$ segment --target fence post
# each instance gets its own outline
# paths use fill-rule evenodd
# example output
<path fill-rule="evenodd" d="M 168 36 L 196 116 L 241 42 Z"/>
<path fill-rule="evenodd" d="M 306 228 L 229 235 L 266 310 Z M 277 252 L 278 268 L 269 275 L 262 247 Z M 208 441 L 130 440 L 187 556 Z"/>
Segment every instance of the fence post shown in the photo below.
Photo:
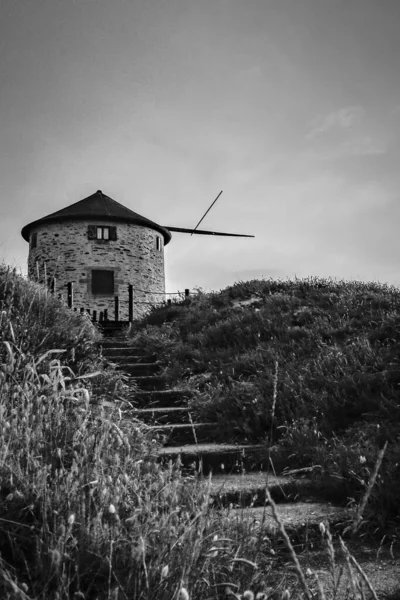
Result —
<path fill-rule="evenodd" d="M 108 309 L 105 309 L 104 312 L 104 321 L 108 321 Z"/>
<path fill-rule="evenodd" d="M 114 299 L 115 313 L 115 321 L 119 321 L 119 297 L 116 295 Z"/>
<path fill-rule="evenodd" d="M 69 282 L 67 285 L 67 293 L 68 303 L 68 307 L 71 308 L 73 307 L 73 286 L 72 282 Z"/>
<path fill-rule="evenodd" d="M 103 311 L 100 311 L 99 316 L 99 322 L 103 322 L 104 318 Z"/>
<path fill-rule="evenodd" d="M 95 310 L 93 310 L 92 315 L 92 321 L 95 322 L 96 322 L 97 318 L 97 311 Z"/>
<path fill-rule="evenodd" d="M 128 319 L 130 323 L 133 321 L 133 285 L 129 283 L 128 288 Z"/>
<path fill-rule="evenodd" d="M 185 298 L 188 298 L 190 294 L 190 290 L 189 289 L 185 289 Z"/>

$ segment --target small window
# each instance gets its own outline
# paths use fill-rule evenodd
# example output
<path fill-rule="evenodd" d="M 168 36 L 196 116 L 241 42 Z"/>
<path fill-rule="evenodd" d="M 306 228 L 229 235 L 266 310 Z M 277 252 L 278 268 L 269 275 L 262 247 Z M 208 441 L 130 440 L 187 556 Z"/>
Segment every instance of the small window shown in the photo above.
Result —
<path fill-rule="evenodd" d="M 98 226 L 97 229 L 97 239 L 102 240 L 109 240 L 110 238 L 109 231 L 109 227 L 105 226 L 106 227 L 100 226 Z"/>
<path fill-rule="evenodd" d="M 158 236 L 156 236 L 156 249 L 160 251 L 162 250 L 162 245 L 161 238 Z"/>
<path fill-rule="evenodd" d="M 117 230 L 116 226 L 107 226 L 93 225 L 89 225 L 87 230 L 89 240 L 102 240 L 109 241 L 109 240 L 113 241 L 117 240 L 117 234 L 116 230 Z"/>
<path fill-rule="evenodd" d="M 92 270 L 92 294 L 105 295 L 114 295 L 114 272 L 107 270 Z"/>
<path fill-rule="evenodd" d="M 30 248 L 33 249 L 37 247 L 37 233 L 33 233 L 31 234 L 30 243 Z"/>

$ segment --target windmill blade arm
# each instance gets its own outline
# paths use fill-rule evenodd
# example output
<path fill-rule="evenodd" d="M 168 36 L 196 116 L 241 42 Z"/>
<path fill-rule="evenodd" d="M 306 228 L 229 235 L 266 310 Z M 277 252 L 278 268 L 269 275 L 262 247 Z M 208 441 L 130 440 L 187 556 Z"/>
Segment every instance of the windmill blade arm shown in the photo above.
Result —
<path fill-rule="evenodd" d="M 252 235 L 238 234 L 220 232 L 216 232 L 196 229 L 196 230 L 184 228 L 165 226 L 165 228 L 173 232 L 184 233 L 204 235 L 226 236 L 233 237 L 242 237 L 253 238 L 256 237 Z"/>

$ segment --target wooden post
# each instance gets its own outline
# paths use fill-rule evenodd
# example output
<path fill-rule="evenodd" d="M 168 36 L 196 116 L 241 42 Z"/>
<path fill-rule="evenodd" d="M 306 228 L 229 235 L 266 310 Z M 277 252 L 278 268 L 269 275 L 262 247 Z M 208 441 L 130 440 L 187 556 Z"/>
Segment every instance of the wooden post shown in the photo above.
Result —
<path fill-rule="evenodd" d="M 129 284 L 128 289 L 128 297 L 129 305 L 128 310 L 129 314 L 128 319 L 130 323 L 133 321 L 133 285 L 131 284 Z"/>
<path fill-rule="evenodd" d="M 67 293 L 68 303 L 68 307 L 71 308 L 73 307 L 73 286 L 72 282 L 69 282 L 67 285 Z"/>
<path fill-rule="evenodd" d="M 118 322 L 119 320 L 119 297 L 116 295 L 114 299 L 115 315 L 115 321 Z"/>
<path fill-rule="evenodd" d="M 95 310 L 93 310 L 92 315 L 92 321 L 95 322 L 96 322 L 97 318 L 97 311 Z"/>
<path fill-rule="evenodd" d="M 182 302 L 186 305 L 190 304 L 190 291 L 189 289 L 185 289 L 185 295 L 184 302 Z"/>
<path fill-rule="evenodd" d="M 103 311 L 100 311 L 99 316 L 99 322 L 103 322 L 104 318 Z"/>
<path fill-rule="evenodd" d="M 105 309 L 104 312 L 104 321 L 108 321 L 108 309 Z"/>

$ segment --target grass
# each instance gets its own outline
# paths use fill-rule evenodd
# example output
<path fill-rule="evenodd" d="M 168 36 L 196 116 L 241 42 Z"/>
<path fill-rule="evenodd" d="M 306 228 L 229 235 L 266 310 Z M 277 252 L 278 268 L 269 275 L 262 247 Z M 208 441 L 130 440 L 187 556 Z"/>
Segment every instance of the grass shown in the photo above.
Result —
<path fill-rule="evenodd" d="M 217 422 L 221 441 L 265 443 L 267 449 L 273 444 L 272 456 L 276 469 L 320 466 L 312 472 L 335 501 L 356 503 L 362 494 L 378 453 L 387 440 L 388 447 L 365 514 L 363 529 L 383 533 L 385 529 L 399 528 L 400 482 L 400 411 L 399 396 L 400 374 L 400 289 L 375 283 L 350 282 L 311 278 L 280 281 L 269 279 L 243 282 L 211 294 L 197 293 L 190 301 L 154 309 L 134 330 L 133 343 L 142 345 L 165 360 L 165 373 L 170 385 L 191 387 L 196 393 L 190 407 L 197 421 Z M 278 401 L 273 412 L 276 365 L 278 365 L 277 393 Z"/>
<path fill-rule="evenodd" d="M 209 490 L 181 477 L 179 464 L 159 465 L 154 445 L 141 422 L 125 418 L 124 388 L 117 375 L 103 363 L 97 346 L 98 334 L 87 319 L 68 310 L 41 287 L 25 280 L 5 267 L 0 272 L 0 485 L 0 596 L 6 600 L 93 599 L 200 600 L 226 598 L 299 598 L 313 594 L 306 570 L 297 564 L 297 574 L 302 587 L 291 584 L 290 590 L 275 571 L 275 539 L 260 526 L 238 515 L 233 519 L 228 510 L 211 510 Z M 99 371 L 105 379 L 114 378 L 120 400 L 115 409 L 106 409 L 96 403 L 92 393 L 91 376 Z M 346 580 L 356 589 L 362 574 L 349 557 Z M 340 597 L 332 582 L 325 593 L 320 586 L 317 598 Z M 331 553 L 331 567 L 335 573 L 337 569 L 329 535 L 325 526 L 324 542 Z"/>

